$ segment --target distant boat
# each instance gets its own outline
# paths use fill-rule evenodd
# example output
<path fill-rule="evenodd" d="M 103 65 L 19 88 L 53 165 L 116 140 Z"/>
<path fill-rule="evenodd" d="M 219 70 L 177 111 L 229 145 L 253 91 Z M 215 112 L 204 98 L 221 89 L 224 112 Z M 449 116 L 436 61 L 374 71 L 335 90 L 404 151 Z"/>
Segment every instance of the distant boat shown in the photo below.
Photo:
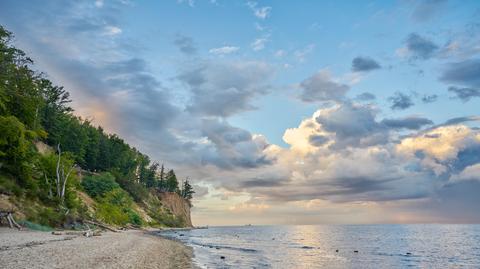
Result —
<path fill-rule="evenodd" d="M 252 226 L 252 224 L 247 224 L 244 226 Z"/>

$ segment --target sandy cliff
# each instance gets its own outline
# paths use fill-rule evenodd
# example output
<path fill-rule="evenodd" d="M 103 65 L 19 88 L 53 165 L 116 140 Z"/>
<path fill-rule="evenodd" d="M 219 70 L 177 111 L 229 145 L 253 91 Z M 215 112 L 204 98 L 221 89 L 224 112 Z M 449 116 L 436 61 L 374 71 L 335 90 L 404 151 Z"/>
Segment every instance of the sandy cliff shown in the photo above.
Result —
<path fill-rule="evenodd" d="M 172 212 L 176 217 L 184 219 L 187 226 L 192 227 L 193 227 L 190 214 L 190 205 L 187 200 L 186 200 L 176 193 L 166 192 L 159 192 L 158 195 L 161 200 L 162 204 Z"/>

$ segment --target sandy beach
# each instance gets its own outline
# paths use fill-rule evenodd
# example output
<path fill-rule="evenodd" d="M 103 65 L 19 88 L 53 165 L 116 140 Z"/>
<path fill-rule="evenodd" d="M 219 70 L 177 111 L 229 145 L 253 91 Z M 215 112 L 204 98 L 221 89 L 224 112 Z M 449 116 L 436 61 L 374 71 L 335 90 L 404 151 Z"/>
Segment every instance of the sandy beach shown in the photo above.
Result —
<path fill-rule="evenodd" d="M 54 235 L 48 232 L 28 231 L 21 231 L 5 228 L 0 228 L 0 268 L 193 268 L 191 259 L 193 254 L 191 249 L 177 242 L 151 235 L 144 231 L 133 230 L 118 232 L 104 232 L 101 236 L 85 237 L 80 234 L 68 235 L 64 232 L 60 235 Z"/>

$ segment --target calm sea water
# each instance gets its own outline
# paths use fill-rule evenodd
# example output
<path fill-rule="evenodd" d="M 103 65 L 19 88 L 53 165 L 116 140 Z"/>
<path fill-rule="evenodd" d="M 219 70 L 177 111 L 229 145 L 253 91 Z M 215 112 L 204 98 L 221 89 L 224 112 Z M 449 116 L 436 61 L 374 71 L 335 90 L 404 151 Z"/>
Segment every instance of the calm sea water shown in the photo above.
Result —
<path fill-rule="evenodd" d="M 194 251 L 196 264 L 202 268 L 408 268 L 480 268 L 480 225 L 319 225 L 317 226 L 255 226 L 233 227 L 214 227 L 187 231 L 165 232 L 161 235 L 181 241 L 192 247 Z"/>

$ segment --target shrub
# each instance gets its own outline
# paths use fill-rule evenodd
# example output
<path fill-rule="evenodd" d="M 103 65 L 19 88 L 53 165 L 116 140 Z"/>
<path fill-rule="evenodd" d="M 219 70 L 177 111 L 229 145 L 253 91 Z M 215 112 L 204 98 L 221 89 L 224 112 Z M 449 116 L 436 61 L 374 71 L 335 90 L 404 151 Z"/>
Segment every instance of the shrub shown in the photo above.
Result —
<path fill-rule="evenodd" d="M 106 172 L 99 175 L 86 176 L 83 180 L 81 184 L 85 190 L 90 196 L 95 198 L 115 189 L 120 187 L 116 182 L 114 177 L 110 173 Z"/>
<path fill-rule="evenodd" d="M 123 189 L 125 190 L 133 197 L 134 201 L 138 203 L 143 201 L 148 197 L 149 193 L 147 189 L 143 185 L 133 182 L 133 180 L 132 179 L 125 176 L 120 176 L 118 177 L 117 178 L 118 182 Z"/>
<path fill-rule="evenodd" d="M 101 219 L 105 222 L 118 225 L 124 225 L 128 223 L 138 225 L 142 225 L 142 220 L 138 214 L 132 209 L 133 201 L 129 194 L 120 188 L 116 188 L 107 193 L 103 194 L 105 195 L 99 199 L 99 205 L 96 213 L 97 217 Z"/>
<path fill-rule="evenodd" d="M 141 217 L 134 211 L 133 210 L 129 210 L 127 214 L 128 214 L 130 223 L 136 225 L 140 226 L 143 225 L 143 221 Z"/>
<path fill-rule="evenodd" d="M 100 203 L 97 208 L 96 215 L 96 217 L 109 224 L 123 225 L 127 224 L 129 221 L 129 216 L 124 211 L 121 207 L 112 204 L 106 203 Z"/>

